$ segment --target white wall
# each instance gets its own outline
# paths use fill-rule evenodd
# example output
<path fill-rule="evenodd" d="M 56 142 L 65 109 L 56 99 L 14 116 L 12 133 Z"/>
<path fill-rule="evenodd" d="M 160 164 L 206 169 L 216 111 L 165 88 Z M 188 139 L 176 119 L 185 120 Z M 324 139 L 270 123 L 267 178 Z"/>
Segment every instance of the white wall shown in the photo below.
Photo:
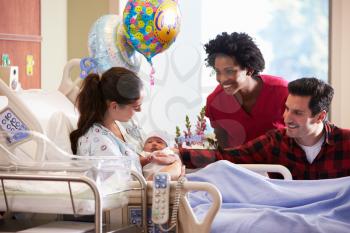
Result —
<path fill-rule="evenodd" d="M 49 90 L 54 90 L 58 88 L 61 78 L 63 72 L 63 68 L 67 61 L 67 0 L 51 1 L 53 0 L 41 0 L 41 33 L 42 37 L 41 56 L 41 88 Z"/>
<path fill-rule="evenodd" d="M 202 45 L 195 42 L 200 40 L 193 36 L 200 34 L 200 28 L 196 27 L 196 23 L 185 18 L 187 11 L 194 13 L 192 14 L 199 14 L 199 11 L 193 11 L 194 7 L 198 7 L 199 1 L 181 1 L 180 6 L 183 14 L 181 32 L 175 44 L 167 51 L 155 57 L 156 76 L 157 79 L 155 88 L 150 91 L 143 110 L 143 120 L 152 118 L 153 120 L 146 123 L 146 129 L 161 128 L 174 132 L 174 125 L 180 125 L 183 129 L 184 121 L 184 116 L 189 113 L 195 115 L 199 110 L 207 93 L 209 88 L 204 87 L 200 96 L 201 83 L 194 80 L 202 80 L 196 77 L 202 74 L 197 71 L 186 77 L 186 73 L 196 66 L 194 58 L 190 64 L 180 57 L 186 56 L 197 57 L 201 59 L 200 65 L 203 65 L 203 58 L 201 54 L 196 53 L 202 50 Z M 330 53 L 331 67 L 331 82 L 335 90 L 335 97 L 333 101 L 331 116 L 331 120 L 339 126 L 350 128 L 350 108 L 347 103 L 350 98 L 350 92 L 347 90 L 350 85 L 347 68 L 350 64 L 350 29 L 348 26 L 350 22 L 350 1 L 346 0 L 333 0 L 331 11 L 332 20 L 331 25 L 331 49 Z M 42 38 L 42 88 L 52 90 L 57 88 L 61 79 L 64 65 L 67 60 L 67 0 L 54 1 L 50 0 L 41 0 Z M 147 62 L 144 65 L 144 78 L 148 81 L 149 68 Z M 110 7 L 115 11 L 115 0 L 109 0 Z M 174 56 L 178 58 L 174 64 L 167 68 L 170 59 L 174 62 Z M 169 96 L 174 96 L 172 102 L 164 98 L 165 93 Z M 193 37 L 183 38 L 183 34 L 191 33 Z M 189 51 L 187 45 L 197 49 Z M 125 4 L 126 0 L 119 0 L 121 5 Z M 180 97 L 185 97 L 185 102 L 180 99 L 176 99 Z M 173 77 L 180 74 L 181 79 Z M 198 15 L 198 20 L 202 16 Z"/>
<path fill-rule="evenodd" d="M 81 58 L 89 56 L 88 49 L 88 37 L 90 29 L 96 20 L 103 15 L 108 14 L 109 8 L 109 1 L 105 0 L 71 0 L 67 2 L 67 9 L 68 14 L 67 18 L 68 20 L 67 24 L 68 42 L 68 59 L 77 58 Z"/>
<path fill-rule="evenodd" d="M 331 19 L 332 20 L 331 27 L 331 53 L 330 51 L 331 59 L 331 83 L 335 90 L 335 94 L 332 106 L 331 119 L 336 125 L 346 128 L 350 128 L 350 106 L 349 101 L 350 97 L 350 93 L 349 89 L 350 85 L 349 71 L 350 61 L 350 26 L 349 28 L 350 20 L 350 1 L 346 0 L 332 0 Z"/>
<path fill-rule="evenodd" d="M 179 6 L 181 13 L 181 30 L 177 37 L 175 42 L 168 49 L 152 58 L 152 60 L 155 70 L 155 84 L 152 88 L 150 85 L 150 64 L 143 58 L 140 75 L 145 82 L 145 88 L 147 92 L 139 118 L 146 132 L 158 129 L 164 130 L 175 136 L 175 127 L 178 126 L 183 130 L 185 129 L 185 116 L 189 115 L 192 125 L 192 132 L 195 130 L 196 117 L 205 103 L 205 99 L 207 92 L 203 97 L 202 76 L 202 66 L 204 65 L 203 46 L 200 41 L 202 28 L 201 23 L 202 11 L 193 9 L 201 8 L 202 1 L 194 1 L 180 1 Z"/>
<path fill-rule="evenodd" d="M 185 130 L 185 115 L 189 115 L 193 131 L 196 123 L 196 116 L 205 104 L 206 97 L 212 92 L 217 84 L 215 77 L 209 75 L 211 69 L 206 69 L 204 62 L 205 55 L 203 45 L 223 31 L 234 32 L 232 31 L 246 32 L 254 38 L 262 31 L 272 33 L 264 29 L 275 26 L 270 23 L 273 18 L 267 12 L 280 9 L 279 7 L 283 6 L 282 10 L 288 9 L 291 15 L 300 13 L 298 6 L 298 1 L 290 1 L 279 6 L 276 2 L 274 8 L 268 5 L 269 1 L 230 1 L 193 0 L 189 1 L 178 1 L 181 13 L 181 30 L 176 40 L 169 49 L 160 54 L 156 55 L 153 59 L 156 80 L 154 88 L 150 88 L 149 82 L 150 66 L 144 59 L 141 70 L 141 76 L 146 82 L 147 93 L 142 112 L 140 114 L 141 122 L 146 130 L 162 129 L 171 133 L 175 133 L 175 126 L 180 126 L 181 130 Z M 265 57 L 267 66 L 273 54 L 272 45 L 273 41 L 266 42 L 256 40 Z M 297 76 L 296 75 L 282 76 L 288 80 L 308 75 Z M 327 53 L 326 39 L 321 46 Z M 279 73 L 270 73 L 268 67 L 264 72 L 274 75 L 282 75 Z M 324 58 L 321 68 L 327 67 L 327 62 Z M 321 21 L 318 25 L 327 31 Z M 122 0 L 121 7 L 122 9 L 126 1 Z M 255 4 L 255 9 L 251 9 L 252 4 Z M 293 6 L 294 12 L 288 5 Z M 281 54 L 287 54 L 285 60 L 288 56 L 286 51 Z M 248 16 L 253 20 L 247 20 Z M 275 52 L 275 56 L 280 55 Z"/>

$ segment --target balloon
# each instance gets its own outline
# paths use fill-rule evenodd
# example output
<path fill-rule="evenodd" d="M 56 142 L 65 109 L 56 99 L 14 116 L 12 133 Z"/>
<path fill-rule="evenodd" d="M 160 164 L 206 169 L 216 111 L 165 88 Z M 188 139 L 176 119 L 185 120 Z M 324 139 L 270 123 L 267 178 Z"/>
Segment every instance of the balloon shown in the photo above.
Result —
<path fill-rule="evenodd" d="M 117 31 L 116 44 L 122 56 L 127 63 L 132 66 L 136 66 L 134 65 L 140 66 L 140 61 L 141 63 L 140 56 L 136 56 L 135 49 L 130 46 L 127 41 L 125 36 L 123 27 L 122 22 L 118 25 Z"/>
<path fill-rule="evenodd" d="M 123 12 L 123 23 L 127 42 L 134 48 L 146 57 L 146 58 L 151 64 L 151 58 L 155 55 L 165 50 L 175 41 L 180 29 L 180 13 L 177 2 L 173 0 L 129 0 Z"/>
<path fill-rule="evenodd" d="M 116 15 L 106 15 L 99 18 L 93 25 L 90 30 L 88 38 L 88 43 L 89 53 L 91 57 L 97 64 L 97 70 L 100 74 L 112 67 L 124 67 L 137 73 L 139 71 L 141 63 L 141 59 L 134 49 L 130 47 L 126 41 L 126 37 L 122 35 L 118 35 L 119 27 L 121 24 L 121 19 Z"/>
<path fill-rule="evenodd" d="M 81 69 L 80 76 L 83 80 L 84 79 L 91 73 L 97 73 L 97 67 L 98 65 L 96 60 L 90 57 L 85 57 L 87 58 L 82 58 L 80 62 L 80 71 Z"/>

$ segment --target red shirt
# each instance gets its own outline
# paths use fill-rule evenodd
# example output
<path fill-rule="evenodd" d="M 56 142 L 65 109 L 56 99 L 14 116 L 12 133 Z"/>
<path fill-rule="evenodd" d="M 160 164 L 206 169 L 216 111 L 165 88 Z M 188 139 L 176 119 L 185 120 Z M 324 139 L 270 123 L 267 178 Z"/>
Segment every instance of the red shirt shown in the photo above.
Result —
<path fill-rule="evenodd" d="M 318 155 L 310 165 L 307 159 L 305 153 L 299 145 L 293 139 L 288 137 L 285 129 L 273 130 L 243 145 L 227 151 L 201 150 L 195 150 L 179 149 L 184 163 L 187 167 L 202 167 L 216 160 L 228 160 L 235 163 L 270 164 L 278 164 L 286 166 L 291 172 L 294 179 L 323 179 L 350 176 L 350 129 L 341 129 L 327 122 L 324 127 L 325 133 L 325 140 Z"/>
<path fill-rule="evenodd" d="M 206 110 L 206 115 L 210 120 L 212 128 L 222 128 L 227 132 L 228 140 L 228 147 L 235 147 L 253 139 L 261 135 L 274 128 L 280 128 L 284 126 L 283 115 L 286 100 L 288 95 L 287 82 L 281 78 L 267 75 L 260 75 L 263 85 L 260 93 L 250 113 L 247 113 L 242 107 L 235 97 L 226 94 L 220 85 L 207 97 Z"/>

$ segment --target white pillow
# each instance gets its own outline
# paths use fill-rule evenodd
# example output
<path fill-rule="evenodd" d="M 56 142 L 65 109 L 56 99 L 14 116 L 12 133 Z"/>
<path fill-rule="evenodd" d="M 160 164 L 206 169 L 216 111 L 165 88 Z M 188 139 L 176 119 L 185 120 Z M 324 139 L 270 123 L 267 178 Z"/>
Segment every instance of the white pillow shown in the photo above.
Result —
<path fill-rule="evenodd" d="M 58 91 L 47 91 L 37 89 L 39 90 L 24 90 L 18 92 L 18 97 L 27 105 L 34 117 L 36 117 L 44 130 L 44 134 L 56 144 L 60 148 L 64 150 L 69 153 L 72 153 L 71 148 L 69 136 L 70 132 L 77 127 L 77 122 L 79 115 L 72 102 L 69 101 L 68 98 Z M 57 160 L 57 155 L 50 154 L 52 150 L 48 147 L 48 157 L 54 156 Z"/>
<path fill-rule="evenodd" d="M 78 113 L 74 107 L 73 103 L 68 100 L 66 96 L 65 96 L 57 90 L 53 91 L 47 91 L 39 89 L 33 90 L 25 90 L 17 92 L 19 97 L 28 107 L 32 111 L 33 115 L 37 118 L 45 131 L 47 132 L 48 127 L 48 123 L 53 113 L 58 112 L 63 112 L 71 122 L 71 123 L 76 125 L 78 117 Z"/>

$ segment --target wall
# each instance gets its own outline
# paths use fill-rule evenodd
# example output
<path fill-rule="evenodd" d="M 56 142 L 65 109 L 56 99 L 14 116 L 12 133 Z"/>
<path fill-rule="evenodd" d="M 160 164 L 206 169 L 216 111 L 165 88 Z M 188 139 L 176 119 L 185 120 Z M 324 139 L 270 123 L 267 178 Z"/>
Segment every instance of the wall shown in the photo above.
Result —
<path fill-rule="evenodd" d="M 48 90 L 54 90 L 58 88 L 61 80 L 64 66 L 69 59 L 79 57 L 88 56 L 87 41 L 88 32 L 93 22 L 100 16 L 107 13 L 109 11 L 114 12 L 117 0 L 76 0 L 72 1 L 62 0 L 58 1 L 46 0 L 41 0 L 41 13 L 42 47 L 41 54 L 42 58 L 41 79 L 41 88 Z"/>
<path fill-rule="evenodd" d="M 48 90 L 53 90 L 57 89 L 61 80 L 64 65 L 66 64 L 67 58 L 67 0 L 54 1 L 50 0 L 41 0 L 41 32 L 42 36 L 41 59 L 41 88 Z"/>
<path fill-rule="evenodd" d="M 67 56 L 69 60 L 73 58 L 81 58 L 89 56 L 88 49 L 88 36 L 90 29 L 93 24 L 99 17 L 108 13 L 113 6 L 110 6 L 112 0 L 72 0 L 68 2 L 68 27 L 67 25 L 68 33 Z M 71 73 L 72 77 L 78 77 L 80 71 L 77 67 Z"/>
<path fill-rule="evenodd" d="M 42 16 L 42 88 L 47 89 L 56 89 L 60 81 L 64 65 L 69 58 L 87 56 L 87 37 L 90 26 L 98 17 L 108 12 L 114 12 L 117 0 L 77 0 L 71 1 L 63 0 L 59 1 L 41 0 Z M 330 55 L 330 70 L 331 83 L 335 89 L 335 96 L 333 102 L 331 113 L 331 120 L 339 126 L 350 128 L 350 108 L 347 103 L 350 98 L 350 93 L 347 89 L 350 85 L 350 80 L 347 76 L 346 69 L 350 64 L 350 29 L 348 25 L 350 21 L 350 15 L 345 13 L 350 12 L 350 1 L 346 0 L 333 0 L 331 3 L 331 22 Z"/>
<path fill-rule="evenodd" d="M 152 88 L 150 84 L 150 78 L 151 66 L 142 56 L 143 61 L 139 75 L 144 81 L 144 85 L 146 92 L 146 97 L 143 104 L 141 112 L 137 115 L 146 132 L 150 132 L 153 130 L 164 130 L 174 136 L 177 125 L 183 130 L 185 129 L 185 119 L 188 114 L 192 123 L 192 131 L 194 131 L 196 118 L 204 104 L 203 102 L 208 94 L 203 87 L 203 74 L 201 69 L 204 64 L 204 58 L 202 55 L 203 48 L 200 42 L 202 31 L 201 23 L 202 15 L 201 11 L 195 11 L 192 9 L 201 8 L 202 1 L 182 1 L 179 5 L 181 15 L 181 31 L 170 48 L 152 58 L 153 65 L 155 69 L 155 84 Z"/>
<path fill-rule="evenodd" d="M 109 0 L 75 0 L 73 1 L 68 1 L 68 59 L 76 58 L 80 58 L 88 56 L 88 51 L 87 44 L 88 34 L 91 26 L 99 17 L 103 15 L 108 14 L 109 10 Z"/>
<path fill-rule="evenodd" d="M 331 8 L 331 36 L 330 40 L 331 42 L 330 47 L 331 71 L 330 75 L 331 79 L 331 83 L 335 90 L 335 94 L 332 106 L 331 115 L 331 120 L 339 126 L 346 128 L 350 128 L 350 106 L 349 102 L 350 97 L 350 93 L 349 89 L 350 85 L 349 73 L 348 69 L 350 65 L 350 29 L 349 25 L 350 21 L 350 1 L 346 0 L 333 0 Z"/>

